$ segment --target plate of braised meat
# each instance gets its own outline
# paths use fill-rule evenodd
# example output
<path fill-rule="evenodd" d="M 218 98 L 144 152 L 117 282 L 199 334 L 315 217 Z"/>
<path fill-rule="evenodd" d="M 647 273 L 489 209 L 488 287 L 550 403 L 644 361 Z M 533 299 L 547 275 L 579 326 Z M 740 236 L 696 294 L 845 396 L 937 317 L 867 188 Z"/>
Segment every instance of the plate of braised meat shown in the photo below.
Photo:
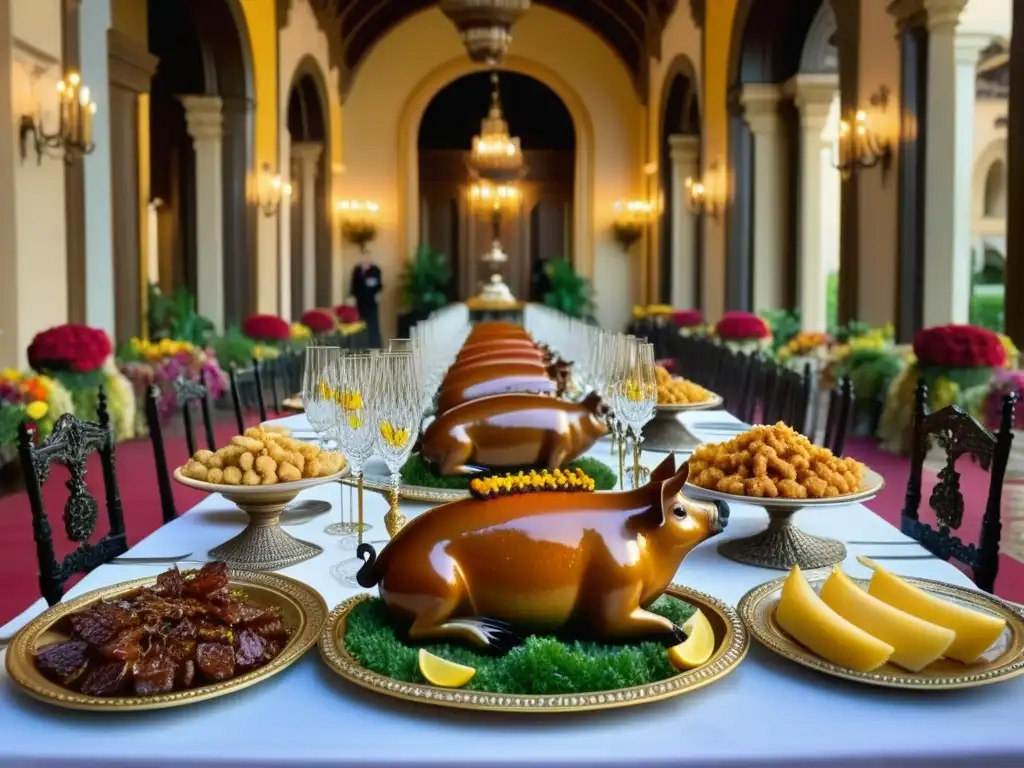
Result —
<path fill-rule="evenodd" d="M 327 606 L 315 589 L 275 573 L 230 570 L 223 562 L 210 562 L 195 570 L 171 569 L 157 576 L 101 589 L 54 606 L 21 630 L 7 649 L 6 671 L 26 692 L 45 701 L 70 708 L 96 710 L 134 710 L 163 708 L 204 700 L 248 687 L 284 669 L 315 643 L 327 615 Z"/>

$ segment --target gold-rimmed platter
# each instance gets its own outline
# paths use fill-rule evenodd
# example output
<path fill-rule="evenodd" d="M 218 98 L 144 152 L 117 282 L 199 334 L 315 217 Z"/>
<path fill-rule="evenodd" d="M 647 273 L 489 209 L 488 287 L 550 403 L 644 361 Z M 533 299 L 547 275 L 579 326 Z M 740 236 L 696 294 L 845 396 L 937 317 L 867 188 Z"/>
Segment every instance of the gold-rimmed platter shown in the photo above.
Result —
<path fill-rule="evenodd" d="M 43 676 L 36 667 L 33 654 L 40 647 L 67 638 L 59 630 L 62 620 L 99 600 L 116 598 L 140 587 L 155 584 L 156 575 L 125 582 L 96 590 L 69 601 L 56 604 L 24 627 L 15 636 L 6 652 L 7 675 L 27 694 L 46 703 L 69 709 L 109 712 L 125 712 L 160 709 L 187 705 L 220 697 L 255 685 L 282 671 L 301 657 L 318 639 L 328 614 L 327 604 L 316 590 L 296 580 L 274 573 L 231 570 L 229 574 L 229 588 L 244 590 L 249 599 L 258 604 L 279 607 L 290 636 L 288 643 L 276 657 L 264 666 L 226 681 L 153 696 L 98 697 L 86 695 L 65 687 Z"/>
<path fill-rule="evenodd" d="M 467 489 L 450 489 L 404 484 L 399 487 L 399 498 L 409 501 L 434 504 L 442 504 L 469 498 L 471 494 Z M 363 479 L 364 489 L 375 492 L 384 493 L 390 493 L 391 489 L 390 479 L 386 476 L 373 473 L 364 472 Z M 350 476 L 340 480 L 343 484 L 355 486 L 358 482 L 358 478 Z"/>
<path fill-rule="evenodd" d="M 934 580 L 909 577 L 901 577 L 907 582 L 941 599 L 950 601 L 968 608 L 1004 618 L 1007 624 L 1002 634 L 978 662 L 965 664 L 949 659 L 940 659 L 917 673 L 909 672 L 889 663 L 872 672 L 860 672 L 828 662 L 793 639 L 778 625 L 776 612 L 785 576 L 754 588 L 740 600 L 738 611 L 750 634 L 771 651 L 788 660 L 830 676 L 879 687 L 913 690 L 948 690 L 975 687 L 996 683 L 1024 674 L 1024 609 L 1014 607 L 987 593 Z M 828 574 L 807 575 L 812 588 L 819 591 Z M 859 586 L 866 587 L 868 579 L 853 579 Z"/>
<path fill-rule="evenodd" d="M 611 690 L 567 694 L 545 695 L 496 693 L 465 689 L 453 689 L 399 681 L 368 669 L 350 655 L 344 644 L 347 617 L 355 606 L 371 597 L 368 593 L 358 595 L 343 602 L 332 611 L 322 631 L 319 646 L 322 658 L 333 671 L 349 682 L 387 697 L 448 708 L 479 711 L 496 711 L 510 713 L 569 713 L 625 707 L 654 702 L 689 693 L 718 681 L 734 670 L 745 658 L 749 645 L 749 637 L 736 611 L 717 598 L 687 587 L 671 584 L 664 593 L 686 602 L 702 611 L 712 625 L 717 647 L 707 663 L 693 670 L 682 672 L 655 683 Z"/>

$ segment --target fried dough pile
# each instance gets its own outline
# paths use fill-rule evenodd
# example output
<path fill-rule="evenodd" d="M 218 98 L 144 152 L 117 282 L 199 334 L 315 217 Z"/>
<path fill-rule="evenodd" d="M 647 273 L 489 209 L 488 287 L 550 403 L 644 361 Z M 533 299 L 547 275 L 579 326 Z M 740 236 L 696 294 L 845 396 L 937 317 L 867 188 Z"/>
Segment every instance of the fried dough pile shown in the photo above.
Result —
<path fill-rule="evenodd" d="M 775 426 L 758 426 L 726 442 L 701 446 L 693 454 L 689 462 L 689 482 L 700 487 L 732 494 L 761 498 L 782 498 L 791 499 L 830 498 L 856 493 L 861 487 L 864 465 L 854 459 L 835 457 L 830 450 L 812 444 L 809 439 L 780 421 Z"/>
<path fill-rule="evenodd" d="M 300 480 L 328 476 L 341 471 L 345 464 L 345 458 L 337 452 L 320 450 L 317 446 L 295 440 L 280 433 L 255 427 L 247 430 L 244 435 L 232 438 L 231 444 L 217 451 L 198 450 L 181 471 L 186 478 L 215 484 L 257 486 L 291 482 Z"/>
<path fill-rule="evenodd" d="M 659 405 L 680 405 L 704 402 L 710 399 L 710 393 L 705 389 L 687 379 L 673 376 L 663 366 L 657 366 L 656 370 L 657 384 L 657 401 Z"/>
<path fill-rule="evenodd" d="M 71 639 L 42 647 L 35 652 L 35 664 L 42 674 L 61 685 L 91 696 L 150 696 L 226 680 L 269 663 L 283 650 L 290 636 L 278 608 L 254 605 L 241 593 L 230 591 L 227 565 L 214 561 L 197 570 L 178 571 L 176 567 L 160 575 L 153 587 L 143 588 L 113 600 L 101 600 L 64 619 Z"/>

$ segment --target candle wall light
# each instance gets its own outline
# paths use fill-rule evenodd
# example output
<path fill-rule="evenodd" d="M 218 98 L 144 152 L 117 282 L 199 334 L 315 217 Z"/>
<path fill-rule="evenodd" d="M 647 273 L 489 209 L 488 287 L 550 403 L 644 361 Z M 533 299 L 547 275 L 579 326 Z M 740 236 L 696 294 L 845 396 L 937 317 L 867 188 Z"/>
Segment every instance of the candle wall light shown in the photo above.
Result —
<path fill-rule="evenodd" d="M 290 197 L 292 193 L 292 187 L 290 183 L 286 182 L 280 174 L 275 174 L 270 165 L 265 163 L 261 169 L 259 180 L 258 201 L 263 214 L 268 217 L 278 214 L 282 201 Z"/>
<path fill-rule="evenodd" d="M 871 125 L 871 114 L 877 116 L 886 111 L 890 92 L 887 86 L 883 86 L 868 99 L 871 111 L 859 109 L 852 116 L 840 120 L 838 142 L 838 158 L 834 164 L 844 181 L 850 179 L 855 172 L 880 165 L 884 183 L 892 164 L 892 147 L 889 140 L 879 135 L 875 127 Z"/>
<path fill-rule="evenodd" d="M 640 240 L 646 228 L 650 223 L 655 212 L 655 204 L 649 201 L 633 200 L 619 202 L 615 204 L 616 217 L 612 226 L 613 236 L 624 252 L 628 252 L 636 242 Z"/>
<path fill-rule="evenodd" d="M 707 214 L 712 220 L 717 221 L 720 215 L 720 209 L 717 201 L 717 197 L 712 190 L 712 179 L 717 177 L 717 163 L 712 163 L 709 167 L 709 172 L 703 179 L 690 177 L 685 178 L 684 201 L 687 209 L 694 215 Z"/>
<path fill-rule="evenodd" d="M 97 107 L 91 97 L 89 88 L 81 83 L 80 74 L 70 70 L 65 77 L 57 83 L 58 124 L 55 133 L 47 133 L 43 117 L 43 106 L 41 102 L 34 105 L 34 114 L 25 114 L 20 117 L 19 140 L 21 161 L 24 162 L 28 155 L 29 147 L 34 147 L 38 165 L 44 156 L 58 157 L 56 151 L 61 151 L 65 163 L 70 164 L 79 158 L 92 153 L 95 149 L 93 124 Z"/>
<path fill-rule="evenodd" d="M 361 253 L 366 253 L 368 244 L 376 239 L 378 233 L 377 216 L 381 207 L 374 201 L 344 200 L 335 203 L 335 209 L 342 221 L 342 235 L 349 242 L 359 247 Z"/>

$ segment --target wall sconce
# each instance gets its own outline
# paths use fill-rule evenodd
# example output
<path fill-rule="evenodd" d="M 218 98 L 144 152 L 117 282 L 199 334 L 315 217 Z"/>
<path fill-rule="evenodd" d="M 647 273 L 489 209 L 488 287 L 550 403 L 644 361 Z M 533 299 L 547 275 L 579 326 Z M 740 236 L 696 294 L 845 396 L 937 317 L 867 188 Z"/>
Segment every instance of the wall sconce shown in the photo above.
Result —
<path fill-rule="evenodd" d="M 62 150 L 65 163 L 70 164 L 79 158 L 92 153 L 95 149 L 93 124 L 97 106 L 91 98 L 89 88 L 81 84 L 80 75 L 71 70 L 65 78 L 57 83 L 58 107 L 58 130 L 50 135 L 45 130 L 41 103 L 35 104 L 36 115 L 25 114 L 20 117 L 19 138 L 21 162 L 27 158 L 30 137 L 37 157 L 37 165 L 41 164 L 44 155 L 49 155 L 51 150 Z"/>
<path fill-rule="evenodd" d="M 337 202 L 334 206 L 342 221 L 342 235 L 349 242 L 359 247 L 361 253 L 366 253 L 368 244 L 375 240 L 378 233 L 378 226 L 376 220 L 380 207 L 376 202 L 368 201 L 347 200 Z"/>
<path fill-rule="evenodd" d="M 880 137 L 870 125 L 868 112 L 864 110 L 857 110 L 851 119 L 840 120 L 838 143 L 838 161 L 834 163 L 844 182 L 861 170 L 881 165 L 884 183 L 892 164 L 892 149 L 890 140 Z M 869 98 L 869 105 L 879 113 L 886 111 L 890 92 L 887 86 L 883 86 Z"/>
<path fill-rule="evenodd" d="M 270 165 L 265 163 L 261 169 L 259 184 L 259 205 L 264 215 L 270 217 L 278 213 L 282 200 L 290 197 L 292 193 L 292 185 L 285 181 L 280 174 L 274 174 Z"/>
<path fill-rule="evenodd" d="M 641 238 L 655 211 L 655 204 L 649 201 L 632 200 L 615 204 L 616 217 L 612 226 L 614 237 L 624 252 L 628 252 L 637 241 Z"/>
<path fill-rule="evenodd" d="M 687 210 L 696 215 L 707 214 L 714 222 L 719 220 L 720 210 L 715 196 L 708 189 L 708 183 L 699 178 L 687 177 L 685 181 L 684 200 Z M 709 175 L 714 176 L 717 172 L 717 163 L 713 163 L 708 167 Z"/>

